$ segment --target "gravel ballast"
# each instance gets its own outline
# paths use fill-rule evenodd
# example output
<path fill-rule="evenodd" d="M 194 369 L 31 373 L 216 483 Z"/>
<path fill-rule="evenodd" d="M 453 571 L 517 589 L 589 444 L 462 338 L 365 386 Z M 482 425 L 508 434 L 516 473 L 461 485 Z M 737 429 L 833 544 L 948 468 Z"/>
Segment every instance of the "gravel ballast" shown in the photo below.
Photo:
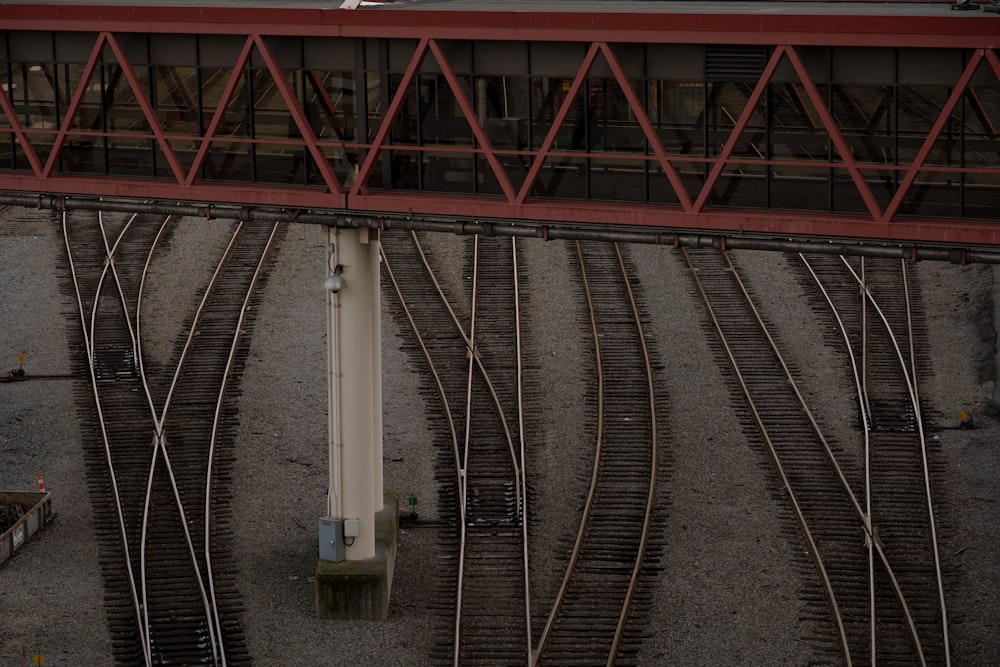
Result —
<path fill-rule="evenodd" d="M 233 483 L 233 550 L 241 569 L 239 580 L 246 607 L 243 626 L 256 665 L 427 665 L 441 613 L 429 607 L 433 579 L 442 573 L 434 527 L 402 529 L 389 618 L 386 622 L 334 622 L 315 619 L 313 589 L 317 557 L 317 519 L 325 512 L 328 475 L 324 234 L 316 227 L 290 226 L 259 304 L 243 381 Z M 668 247 L 629 246 L 641 282 L 661 368 L 659 379 L 670 413 L 664 447 L 670 458 L 664 497 L 664 558 L 640 665 L 805 664 L 811 649 L 796 637 L 800 593 L 776 503 L 765 484 L 765 466 L 742 434 L 723 375 L 706 342 L 703 316 L 678 253 Z M 933 412 L 935 446 L 946 461 L 942 502 L 953 663 L 994 665 L 1000 658 L 1000 530 L 996 495 L 1000 474 L 993 403 L 994 380 L 993 269 L 923 262 L 912 266 L 921 281 L 934 371 L 920 390 Z M 108 665 L 112 654 L 71 379 L 53 379 L 0 384 L 0 490 L 36 490 L 36 472 L 41 470 L 58 518 L 0 568 L 0 666 L 43 653 L 47 665 Z M 587 380 L 581 361 L 592 352 L 583 334 L 571 244 L 521 240 L 530 281 L 526 316 L 533 324 L 527 340 L 533 349 L 539 425 L 534 440 L 533 552 L 547 571 L 571 524 L 593 443 L 583 399 Z M 68 326 L 80 326 L 75 303 L 59 292 L 58 259 L 63 252 L 61 231 L 49 213 L 14 208 L 0 218 L 0 375 L 17 366 L 23 352 L 28 375 L 69 375 Z M 418 497 L 421 518 L 437 519 L 434 443 L 418 381 L 419 362 L 402 351 L 400 325 L 383 298 L 384 460 L 385 490 Z M 746 252 L 733 253 L 815 396 L 828 388 L 831 412 L 851 409 L 832 357 L 782 254 Z M 171 263 L 180 272 L 200 271 L 205 247 L 218 245 L 224 223 L 185 219 L 171 242 Z M 442 234 L 426 237 L 438 257 L 456 257 L 450 285 L 462 285 L 461 238 Z M 167 291 L 151 295 L 160 317 L 173 322 Z M 977 429 L 957 430 L 957 413 L 972 404 Z M 539 599 L 548 597 L 553 582 L 535 574 Z"/>

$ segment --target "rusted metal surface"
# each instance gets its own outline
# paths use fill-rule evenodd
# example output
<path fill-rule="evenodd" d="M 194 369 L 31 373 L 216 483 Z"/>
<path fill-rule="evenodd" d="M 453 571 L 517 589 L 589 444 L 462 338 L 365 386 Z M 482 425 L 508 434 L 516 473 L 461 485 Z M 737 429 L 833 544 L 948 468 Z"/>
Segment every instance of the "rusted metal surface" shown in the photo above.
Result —
<path fill-rule="evenodd" d="M 50 493 L 42 492 L 0 492 L 0 565 L 11 557 L 53 518 Z"/>

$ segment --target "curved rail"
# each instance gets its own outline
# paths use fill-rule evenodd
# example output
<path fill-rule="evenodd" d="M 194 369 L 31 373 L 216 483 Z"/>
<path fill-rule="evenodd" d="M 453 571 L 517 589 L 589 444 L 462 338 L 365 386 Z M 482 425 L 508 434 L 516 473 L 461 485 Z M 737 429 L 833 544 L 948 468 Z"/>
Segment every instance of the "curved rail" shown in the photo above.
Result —
<path fill-rule="evenodd" d="M 139 590 L 140 586 L 135 580 L 131 554 L 128 549 L 128 535 L 118 481 L 115 474 L 111 449 L 111 443 L 99 398 L 92 320 L 89 324 L 71 247 L 67 212 L 62 213 L 62 224 L 64 241 L 78 308 L 81 320 L 81 328 L 87 355 L 91 388 L 95 401 L 107 469 L 110 477 L 113 500 L 117 517 L 117 525 L 122 544 L 126 546 L 124 556 L 126 563 L 127 579 L 138 632 L 142 643 L 144 658 L 147 665 L 152 665 L 145 625 L 141 623 L 142 609 Z"/>
<path fill-rule="evenodd" d="M 623 583 L 606 581 L 604 585 L 615 590 L 606 604 L 616 606 L 614 627 L 610 639 L 604 647 L 607 667 L 615 663 L 646 553 L 655 498 L 657 457 L 656 402 L 649 351 L 632 284 L 619 245 L 612 243 L 613 257 L 604 263 L 598 258 L 590 259 L 597 267 L 595 273 L 617 274 L 614 281 L 624 294 L 626 307 L 605 295 L 598 298 L 594 293 L 582 244 L 577 242 L 575 248 L 590 318 L 590 328 L 595 354 L 597 395 L 597 433 L 591 477 L 576 536 L 563 578 L 534 651 L 534 660 L 538 661 L 546 653 L 563 618 L 569 616 L 570 593 L 579 578 L 588 576 L 583 570 L 596 567 L 593 561 L 585 564 L 587 550 L 602 548 L 594 545 L 601 531 L 592 524 L 603 495 L 610 487 L 606 471 L 618 458 L 641 459 L 634 450 L 609 451 L 606 446 L 609 433 L 614 429 L 607 420 L 611 395 L 616 382 L 628 383 L 631 378 L 614 376 L 607 360 L 612 351 L 602 346 L 602 339 L 609 330 L 625 322 L 634 327 L 634 341 L 637 345 L 638 358 L 619 363 L 613 370 L 620 372 L 623 363 L 636 363 L 643 368 L 644 388 L 648 399 L 647 414 L 636 418 L 649 421 L 648 441 L 636 444 L 635 448 L 646 452 L 649 464 L 641 464 L 645 481 L 636 480 L 635 485 L 644 484 L 646 488 L 641 509 L 635 512 L 640 527 L 634 543 L 629 539 L 618 545 L 604 545 L 602 560 L 614 559 L 629 562 Z M 603 317 L 598 313 L 605 310 L 613 314 Z M 586 641 L 591 638 L 581 636 L 578 641 Z M 579 634 L 588 629 L 576 629 Z M 618 583 L 625 584 L 618 590 Z"/>
<path fill-rule="evenodd" d="M 494 291 L 502 284 L 507 299 L 513 297 L 513 318 L 519 318 L 517 277 L 505 273 L 517 270 L 516 245 L 512 243 L 507 251 L 491 243 L 488 262 L 503 265 L 503 276 L 492 274 L 490 279 L 481 282 L 484 267 L 479 239 L 472 239 L 468 325 L 464 324 L 446 295 L 419 237 L 411 232 L 410 237 L 419 261 L 419 275 L 411 276 L 414 283 L 425 278 L 431 289 L 422 299 L 433 298 L 433 309 L 443 312 L 445 319 L 430 323 L 434 328 L 450 320 L 449 334 L 464 351 L 461 387 L 459 391 L 457 364 L 449 371 L 451 382 L 443 375 L 407 301 L 405 292 L 391 264 L 387 264 L 387 269 L 403 311 L 433 378 L 434 390 L 443 405 L 451 446 L 461 522 L 457 548 L 458 552 L 451 634 L 451 665 L 461 664 L 464 650 L 480 650 L 465 646 L 464 615 L 472 611 L 463 611 L 470 602 L 466 588 L 470 576 L 478 578 L 491 576 L 481 566 L 472 574 L 467 566 L 482 549 L 472 537 L 496 522 L 499 530 L 517 527 L 519 534 L 520 586 L 524 592 L 523 606 L 519 615 L 526 655 L 530 656 L 530 599 L 528 590 L 527 526 L 523 518 L 526 510 L 523 456 L 523 404 L 520 399 L 520 330 L 518 322 L 514 327 L 517 367 L 511 369 L 516 387 L 515 392 L 502 388 L 504 381 L 495 379 L 498 369 L 490 369 L 478 341 L 480 313 L 496 311 L 492 293 L 484 294 L 483 285 Z M 470 483 L 479 461 L 485 461 L 484 456 L 495 457 L 500 446 L 505 451 L 502 476 L 509 465 L 513 514 L 505 519 L 484 512 L 487 504 L 495 508 L 500 501 L 496 479 L 488 480 L 486 486 L 473 487 Z M 495 436 L 479 432 L 474 438 L 474 428 L 482 429 L 487 410 L 494 415 L 486 421 L 497 420 Z M 512 431 L 505 406 L 507 400 L 515 401 L 518 435 Z M 463 424 L 460 442 L 456 415 L 462 415 Z M 493 445 L 473 440 L 485 438 L 498 440 Z M 383 246 L 383 258 L 392 255 Z M 515 447 L 515 436 L 521 440 L 520 448 Z M 504 349 L 504 357 L 510 362 L 509 353 Z M 508 252 L 513 259 L 501 259 Z M 493 350 L 487 345 L 486 356 Z M 496 636 L 483 639 L 496 641 Z"/>
<path fill-rule="evenodd" d="M 872 514 L 871 446 L 869 441 L 871 401 L 867 399 L 864 367 L 868 354 L 866 338 L 862 343 L 862 370 L 858 371 L 858 363 L 853 351 L 849 355 L 861 413 L 865 426 L 865 509 L 861 506 L 842 468 L 805 401 L 792 374 L 729 257 L 723 252 L 725 271 L 742 295 L 742 300 L 760 335 L 767 343 L 776 364 L 781 367 L 785 385 L 795 398 L 824 452 L 844 495 L 865 532 L 868 566 L 868 620 L 870 627 L 869 651 L 871 663 L 875 665 L 876 649 L 875 606 L 875 562 L 879 563 L 886 576 L 902 615 L 913 649 L 920 664 L 927 662 L 909 603 L 879 536 Z M 781 453 L 777 449 L 728 341 L 690 254 L 684 251 L 695 282 L 728 357 L 757 427 L 763 439 L 803 531 L 833 613 L 842 652 L 848 664 L 852 660 L 846 627 L 822 551 L 812 535 L 810 520 L 802 510 L 796 489 L 786 473 Z M 849 351 L 853 349 L 843 321 L 828 295 L 824 292 Z M 875 309 L 887 331 L 892 331 L 876 303 Z M 810 495 L 810 489 L 803 487 L 802 491 Z M 907 386 L 912 387 L 907 375 Z"/>
<path fill-rule="evenodd" d="M 870 475 L 872 452 L 868 444 L 872 426 L 869 417 L 871 406 L 868 378 L 869 342 L 868 305 L 873 309 L 898 364 L 916 426 L 916 435 L 919 442 L 924 495 L 927 509 L 933 565 L 935 573 L 945 664 L 951 665 L 948 632 L 947 612 L 937 535 L 933 510 L 931 483 L 917 380 L 916 346 L 913 331 L 911 300 L 905 262 L 900 260 L 899 273 L 902 282 L 906 343 L 909 349 L 908 356 L 904 353 L 885 313 L 869 288 L 866 278 L 866 262 L 862 259 L 860 275 L 843 256 L 839 260 L 860 290 L 862 313 L 862 369 L 859 373 L 852 344 L 835 305 L 809 260 L 798 255 L 823 295 L 840 326 L 853 368 L 859 403 L 865 426 L 866 493 L 869 497 L 868 522 L 872 523 L 870 502 L 871 488 Z M 898 582 L 892 577 L 893 582 L 918 659 L 922 665 L 927 663 L 914 616 L 907 604 Z M 871 598 L 871 660 L 875 663 L 876 640 L 873 578 Z"/>
<path fill-rule="evenodd" d="M 721 344 L 731 364 L 738 383 L 747 401 L 749 410 L 760 432 L 802 531 L 829 602 L 840 646 L 847 665 L 852 664 L 847 634 L 830 578 L 804 512 L 775 445 L 769 433 L 731 346 L 728 341 L 711 300 L 704 287 L 691 253 L 682 248 L 682 253 L 714 327 L 719 336 Z M 803 404 L 808 419 L 815 429 L 819 429 L 793 381 L 788 367 L 779 355 L 777 361 L 788 379 L 795 394 Z M 766 338 L 774 344 L 757 310 L 740 281 L 739 286 L 747 301 L 747 305 Z M 846 480 L 827 446 L 827 455 L 833 460 L 839 477 L 846 487 Z M 726 254 L 722 253 L 734 279 L 739 282 L 738 277 Z"/>
<path fill-rule="evenodd" d="M 212 513 L 215 460 L 223 414 L 223 406 L 236 364 L 252 295 L 262 275 L 280 225 L 271 225 L 263 239 L 253 240 L 236 256 L 245 225 L 237 227 L 204 292 L 166 387 L 162 403 L 158 407 L 154 387 L 159 384 L 147 371 L 143 350 L 142 319 L 143 301 L 152 259 L 172 218 L 162 221 L 153 240 L 137 245 L 145 254 L 134 299 L 135 316 L 115 259 L 136 216 L 129 221 L 111 243 L 102 216 L 99 223 L 105 258 L 103 268 L 99 269 L 88 325 L 84 329 L 92 387 L 105 454 L 105 466 L 111 482 L 130 593 L 144 662 L 148 665 L 184 659 L 226 666 L 228 660 L 212 561 Z M 131 348 L 130 353 L 153 432 L 150 450 L 141 455 L 141 448 L 123 442 L 121 452 L 113 455 L 103 392 L 98 383 L 96 339 L 99 309 L 103 320 L 109 319 L 102 296 L 105 282 L 113 281 Z M 196 597 L 168 599 L 173 593 L 157 592 L 159 624 L 180 613 L 192 623 L 191 648 L 166 636 L 162 626 L 155 642 L 147 547 L 154 524 L 154 502 L 160 512 L 171 504 L 177 514 L 168 520 L 181 535 L 166 552 L 157 553 L 158 567 L 176 567 L 183 552 Z M 135 480 L 140 459 L 145 458 L 143 499 L 138 517 L 142 532 L 137 544 L 130 534 L 125 514 L 134 515 L 140 506 L 126 508 L 120 488 L 117 457 L 129 468 L 123 474 Z M 212 422 L 190 429 L 201 418 L 185 409 L 185 417 L 171 419 L 175 398 L 195 391 L 189 404 L 210 407 Z M 176 421 L 181 442 L 196 437 L 195 447 L 181 453 L 179 469 L 172 463 L 168 443 L 168 421 Z M 86 313 L 65 222 L 64 233 L 82 319 Z M 197 546 L 189 528 L 199 510 L 204 513 L 203 544 Z M 139 418 L 134 399 L 132 409 L 119 404 L 121 392 L 111 394 L 112 411 L 126 410 L 130 423 Z M 180 607 L 198 599 L 205 622 Z M 216 387 L 215 397 L 206 403 L 199 395 L 209 386 Z M 196 372 L 185 372 L 190 358 L 199 360 Z M 210 333 L 199 331 L 211 314 Z M 166 476 L 157 474 L 158 461 L 162 457 Z M 161 569 L 159 578 L 166 582 L 171 575 Z M 138 577 L 132 550 L 138 550 Z M 239 297 L 238 310 L 226 305 Z M 195 480 L 199 469 L 205 472 L 200 484 Z M 196 433 L 204 427 L 207 444 Z M 158 491 L 154 494 L 154 480 L 159 480 Z M 145 234 L 150 224 L 141 225 Z M 134 496 L 139 489 L 132 483 Z"/>

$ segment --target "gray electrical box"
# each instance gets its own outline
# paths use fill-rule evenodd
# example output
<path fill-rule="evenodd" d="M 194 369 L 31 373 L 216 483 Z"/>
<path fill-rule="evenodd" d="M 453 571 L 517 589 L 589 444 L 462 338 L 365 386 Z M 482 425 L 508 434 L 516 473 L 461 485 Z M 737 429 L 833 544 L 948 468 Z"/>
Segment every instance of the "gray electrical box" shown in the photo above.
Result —
<path fill-rule="evenodd" d="M 345 560 L 344 529 L 344 519 L 329 517 L 320 517 L 319 522 L 319 558 L 324 561 L 339 562 Z"/>

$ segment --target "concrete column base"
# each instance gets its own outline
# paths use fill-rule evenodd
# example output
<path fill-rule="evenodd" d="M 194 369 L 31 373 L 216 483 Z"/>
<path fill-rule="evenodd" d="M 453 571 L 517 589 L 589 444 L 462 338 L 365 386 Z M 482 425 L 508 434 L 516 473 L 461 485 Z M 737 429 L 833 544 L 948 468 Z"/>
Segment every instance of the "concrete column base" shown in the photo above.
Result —
<path fill-rule="evenodd" d="M 375 514 L 375 557 L 366 560 L 333 562 L 320 560 L 317 565 L 315 581 L 316 589 L 316 618 L 339 620 L 386 620 L 388 616 L 391 589 L 397 546 L 399 507 L 398 496 L 386 493 L 383 509 Z"/>

